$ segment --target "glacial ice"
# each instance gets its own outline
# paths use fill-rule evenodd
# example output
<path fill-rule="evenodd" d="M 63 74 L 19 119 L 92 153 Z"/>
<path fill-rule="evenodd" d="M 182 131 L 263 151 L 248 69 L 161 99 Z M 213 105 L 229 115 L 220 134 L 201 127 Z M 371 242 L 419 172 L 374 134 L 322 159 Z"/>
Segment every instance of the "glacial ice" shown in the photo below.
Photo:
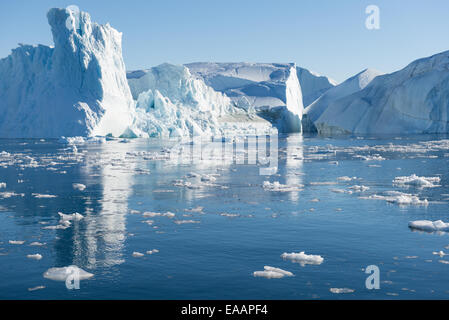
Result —
<path fill-rule="evenodd" d="M 324 260 L 323 256 L 317 255 L 308 255 L 303 251 L 299 253 L 284 253 L 280 256 L 285 260 L 289 260 L 295 263 L 299 263 L 301 266 L 305 266 L 306 264 L 317 265 L 321 265 Z"/>
<path fill-rule="evenodd" d="M 194 136 L 224 136 L 240 131 L 256 133 L 269 131 L 271 126 L 268 122 L 256 116 L 249 114 L 246 110 L 235 107 L 227 96 L 206 85 L 202 79 L 194 77 L 186 67 L 178 65 L 172 65 L 167 63 L 150 69 L 128 72 L 128 82 L 133 96 L 136 101 L 136 115 L 128 134 L 132 137 L 145 137 L 176 138 Z"/>
<path fill-rule="evenodd" d="M 315 125 L 320 133 L 326 134 L 338 132 L 366 134 L 410 134 L 433 133 L 449 133 L 449 97 L 447 89 L 449 85 L 449 50 L 441 53 L 414 61 L 402 70 L 389 74 L 377 76 L 362 90 L 333 101 L 319 116 L 313 119 Z M 326 92 L 339 88 L 339 86 Z"/>
<path fill-rule="evenodd" d="M 281 133 L 296 132 L 301 132 L 301 122 L 303 110 L 303 106 L 301 86 L 298 79 L 295 64 L 241 63 L 200 63 L 186 64 L 190 72 L 199 78 L 203 79 L 206 84 L 216 90 L 225 94 L 231 99 L 236 106 L 247 110 L 251 113 L 256 113 L 271 122 Z"/>
<path fill-rule="evenodd" d="M 300 67 L 296 67 L 297 72 L 297 76 L 300 84 L 303 98 L 303 103 L 304 107 L 307 107 L 327 91 L 337 85 L 337 82 L 325 76 L 320 75 L 314 72 L 304 68 Z"/>
<path fill-rule="evenodd" d="M 30 254 L 26 256 L 28 257 L 27 258 L 35 260 L 40 260 L 42 259 L 42 255 L 40 254 Z"/>
<path fill-rule="evenodd" d="M 367 69 L 348 79 L 339 85 L 329 89 L 321 96 L 304 110 L 303 124 L 305 132 L 315 132 L 321 130 L 317 124 L 320 117 L 326 110 L 334 108 L 334 104 L 341 99 L 361 90 L 367 86 L 374 78 L 382 73 L 372 69 Z M 353 117 L 358 116 L 355 113 Z M 335 133 L 333 132 L 325 132 L 328 133 Z"/>
<path fill-rule="evenodd" d="M 420 188 L 429 188 L 438 187 L 439 185 L 435 184 L 440 182 L 442 178 L 436 177 L 420 177 L 415 174 L 410 175 L 412 176 L 405 176 L 397 177 L 393 180 L 393 184 L 400 186 L 414 186 Z"/>
<path fill-rule="evenodd" d="M 285 277 L 285 276 L 290 277 L 294 276 L 294 274 L 288 271 L 278 268 L 268 266 L 264 266 L 264 271 L 257 271 L 253 272 L 253 276 L 256 277 L 263 277 L 269 279 L 277 279 Z"/>
<path fill-rule="evenodd" d="M 424 220 L 416 220 L 418 221 L 413 221 L 409 222 L 409 226 L 412 230 L 413 229 L 430 232 L 439 231 L 449 231 L 449 223 L 446 223 L 441 220 L 434 221 Z"/>
<path fill-rule="evenodd" d="M 356 291 L 354 289 L 346 288 L 330 288 L 330 292 L 335 294 L 339 294 L 352 293 Z"/>
<path fill-rule="evenodd" d="M 51 280 L 58 281 L 66 281 L 67 277 L 73 274 L 75 274 L 79 276 L 79 280 L 84 280 L 89 279 L 94 276 L 92 273 L 87 272 L 84 270 L 80 268 L 75 265 L 70 265 L 72 266 L 64 267 L 59 267 L 61 268 L 56 267 L 48 269 L 43 275 L 43 277 Z"/>
<path fill-rule="evenodd" d="M 66 21 L 72 17 L 70 10 L 53 8 L 48 12 L 47 17 L 53 33 L 54 47 L 22 45 L 12 51 L 11 55 L 0 61 L 0 126 L 0 138 L 20 138 L 105 135 L 109 134 L 120 135 L 129 125 L 133 117 L 134 103 L 126 79 L 125 66 L 122 57 L 121 34 L 108 24 L 103 26 L 92 22 L 88 13 L 81 12 L 79 18 L 79 28 L 66 28 Z"/>

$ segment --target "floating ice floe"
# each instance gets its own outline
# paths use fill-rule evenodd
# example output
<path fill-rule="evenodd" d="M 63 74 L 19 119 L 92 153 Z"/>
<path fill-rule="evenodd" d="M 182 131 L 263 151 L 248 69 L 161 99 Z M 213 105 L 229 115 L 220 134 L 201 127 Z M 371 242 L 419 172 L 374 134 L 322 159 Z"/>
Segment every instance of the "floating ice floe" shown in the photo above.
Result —
<path fill-rule="evenodd" d="M 83 184 L 79 183 L 73 183 L 72 185 L 73 189 L 81 191 L 84 191 L 86 188 L 87 187 Z"/>
<path fill-rule="evenodd" d="M 9 240 L 9 244 L 18 245 L 23 245 L 25 242 L 26 241 L 18 240 Z"/>
<path fill-rule="evenodd" d="M 268 191 L 277 192 L 290 192 L 301 191 L 303 186 L 301 185 L 284 185 L 276 181 L 274 182 L 265 181 L 264 180 L 263 185 L 264 190 Z"/>
<path fill-rule="evenodd" d="M 27 258 L 36 260 L 40 260 L 42 259 L 42 255 L 40 254 L 31 254 L 27 255 Z"/>
<path fill-rule="evenodd" d="M 285 276 L 290 277 L 294 276 L 294 274 L 288 271 L 278 268 L 268 266 L 264 266 L 264 271 L 257 271 L 253 272 L 253 276 L 256 277 L 263 277 L 269 279 L 277 279 L 285 277 Z"/>
<path fill-rule="evenodd" d="M 157 253 L 159 253 L 159 250 L 157 249 L 152 249 L 154 250 L 150 250 L 146 252 L 146 254 L 151 255 Z"/>
<path fill-rule="evenodd" d="M 200 206 L 197 207 L 189 209 L 186 209 L 183 211 L 187 212 L 200 213 L 202 212 L 204 208 Z"/>
<path fill-rule="evenodd" d="M 440 251 L 438 252 L 434 252 L 431 254 L 436 255 L 437 255 L 441 257 L 445 257 L 443 256 L 449 255 L 443 252 L 444 251 Z"/>
<path fill-rule="evenodd" d="M 35 198 L 44 198 L 42 199 L 50 198 L 54 198 L 58 197 L 56 195 L 44 194 L 32 193 L 32 196 Z"/>
<path fill-rule="evenodd" d="M 60 215 L 61 221 L 79 221 L 83 219 L 84 217 L 84 216 L 78 213 L 69 214 L 65 214 L 61 212 L 58 212 L 59 217 Z"/>
<path fill-rule="evenodd" d="M 378 154 L 374 154 L 376 155 L 370 155 L 366 156 L 362 155 L 357 155 L 353 157 L 355 158 L 359 158 L 365 161 L 383 161 L 387 159 Z"/>
<path fill-rule="evenodd" d="M 369 187 L 361 185 L 355 185 L 348 188 L 352 190 L 355 192 L 364 192 L 370 189 Z"/>
<path fill-rule="evenodd" d="M 0 192 L 0 198 L 4 198 L 19 197 L 23 197 L 26 195 L 23 193 L 7 192 Z"/>
<path fill-rule="evenodd" d="M 439 263 L 445 264 L 449 264 L 449 261 L 445 260 L 439 260 Z"/>
<path fill-rule="evenodd" d="M 409 228 L 424 231 L 430 232 L 441 231 L 449 231 L 449 223 L 446 223 L 441 220 L 434 221 L 424 220 L 416 220 L 418 221 L 413 221 L 409 222 Z"/>
<path fill-rule="evenodd" d="M 28 245 L 33 246 L 44 246 L 45 244 L 46 243 L 37 242 L 33 242 Z"/>
<path fill-rule="evenodd" d="M 321 265 L 324 260 L 324 258 L 319 255 L 308 255 L 303 251 L 299 253 L 284 253 L 280 256 L 285 260 L 290 260 L 291 262 L 298 263 L 302 266 L 305 266 L 306 264 L 317 265 Z"/>
<path fill-rule="evenodd" d="M 40 285 L 42 286 L 31 287 L 33 288 L 28 288 L 28 292 L 29 290 L 30 292 L 40 290 L 45 289 L 45 286 Z"/>
<path fill-rule="evenodd" d="M 84 270 L 80 268 L 75 265 L 70 265 L 72 266 L 62 267 L 56 267 L 48 269 L 43 275 L 43 277 L 51 280 L 58 281 L 66 281 L 67 277 L 72 275 L 76 275 L 77 276 L 79 280 L 84 280 L 89 279 L 95 275 Z"/>
<path fill-rule="evenodd" d="M 133 252 L 132 256 L 137 258 L 145 256 L 144 255 L 144 254 L 139 252 Z"/>
<path fill-rule="evenodd" d="M 163 213 L 151 212 L 145 212 L 141 215 L 144 217 L 159 217 L 161 216 L 170 218 L 174 218 L 175 216 L 175 214 L 170 212 Z"/>
<path fill-rule="evenodd" d="M 421 188 L 425 188 L 438 187 L 440 186 L 435 183 L 438 183 L 442 180 L 438 177 L 420 177 L 415 174 L 410 175 L 412 176 L 405 176 L 397 177 L 393 180 L 393 184 L 400 186 L 413 186 Z"/>
<path fill-rule="evenodd" d="M 174 223 L 179 225 L 184 224 L 196 224 L 200 223 L 200 221 L 194 220 L 175 220 Z"/>
<path fill-rule="evenodd" d="M 240 217 L 240 214 L 224 213 L 220 213 L 221 216 L 227 217 L 231 218 Z"/>
<path fill-rule="evenodd" d="M 338 177 L 337 180 L 342 181 L 350 181 L 358 179 L 356 178 L 358 177 L 354 177 L 342 176 L 343 177 Z"/>
<path fill-rule="evenodd" d="M 330 292 L 335 294 L 339 294 L 352 293 L 356 291 L 354 289 L 346 288 L 330 288 Z"/>
<path fill-rule="evenodd" d="M 360 199 L 377 200 L 384 200 L 390 203 L 394 203 L 400 205 L 418 205 L 427 206 L 429 202 L 428 201 L 427 199 L 421 200 L 418 196 L 410 194 L 400 192 L 396 191 L 388 191 L 383 195 L 378 195 L 376 194 L 365 197 L 360 197 Z"/>
<path fill-rule="evenodd" d="M 2 188 L 6 188 L 7 184 L 6 186 L 6 183 L 2 182 L 1 184 L 0 182 L 0 190 Z"/>

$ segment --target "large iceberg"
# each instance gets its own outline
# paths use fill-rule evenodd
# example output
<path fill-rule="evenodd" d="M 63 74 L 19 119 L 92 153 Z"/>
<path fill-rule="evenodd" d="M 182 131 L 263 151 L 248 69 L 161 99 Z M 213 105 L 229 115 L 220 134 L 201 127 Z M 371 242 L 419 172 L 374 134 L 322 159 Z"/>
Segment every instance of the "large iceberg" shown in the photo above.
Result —
<path fill-rule="evenodd" d="M 270 123 L 245 109 L 236 107 L 228 97 L 205 84 L 203 80 L 191 75 L 189 69 L 184 66 L 168 64 L 167 63 L 150 69 L 127 72 L 128 81 L 133 97 L 136 101 L 136 116 L 130 130 L 135 136 L 168 138 L 192 136 L 220 136 L 243 131 L 256 134 L 266 132 L 271 128 Z"/>
<path fill-rule="evenodd" d="M 359 91 L 366 87 L 373 79 L 382 74 L 382 73 L 373 69 L 366 69 L 345 81 L 339 85 L 328 90 L 314 102 L 305 109 L 303 117 L 303 128 L 304 132 L 314 133 L 318 131 L 315 123 L 327 109 L 335 109 L 334 104 L 338 102 L 341 99 L 351 95 L 354 93 Z M 328 128 L 329 132 L 332 128 Z"/>
<path fill-rule="evenodd" d="M 122 57 L 121 34 L 108 24 L 102 25 L 91 22 L 89 14 L 83 12 L 75 13 L 65 9 L 51 9 L 47 16 L 53 35 L 54 47 L 22 45 L 12 51 L 11 55 L 0 61 L 0 133 L 0 137 L 53 137 L 68 136 L 119 135 L 123 133 L 131 122 L 133 117 L 134 103 L 127 83 L 125 67 Z"/>
<path fill-rule="evenodd" d="M 301 122 L 303 110 L 303 105 L 301 87 L 298 80 L 295 64 L 242 63 L 192 63 L 186 65 L 190 72 L 199 78 L 204 80 L 207 85 L 231 98 L 234 104 L 251 112 L 256 112 L 259 116 L 270 121 L 281 133 L 297 132 L 301 132 Z"/>
<path fill-rule="evenodd" d="M 333 102 L 314 122 L 319 132 L 326 133 L 390 134 L 449 133 L 449 50 L 436 55 L 414 61 L 402 70 L 389 74 L 376 77 L 363 89 Z"/>
<path fill-rule="evenodd" d="M 296 67 L 299 82 L 301 86 L 304 107 L 308 106 L 322 95 L 327 91 L 337 85 L 337 82 L 325 76 L 316 73 L 307 69 L 300 67 Z"/>

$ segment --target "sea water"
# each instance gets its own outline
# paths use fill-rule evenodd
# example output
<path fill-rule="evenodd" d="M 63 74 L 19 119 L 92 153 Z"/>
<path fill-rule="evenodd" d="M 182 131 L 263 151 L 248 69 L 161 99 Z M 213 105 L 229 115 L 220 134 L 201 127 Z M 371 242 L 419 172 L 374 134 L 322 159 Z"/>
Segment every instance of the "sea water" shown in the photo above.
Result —
<path fill-rule="evenodd" d="M 418 220 L 449 220 L 449 140 L 444 136 L 320 138 L 291 135 L 278 138 L 276 169 L 269 175 L 260 175 L 261 164 L 214 157 L 191 161 L 172 159 L 169 155 L 174 146 L 181 147 L 181 155 L 193 145 L 155 140 L 130 140 L 110 139 L 93 143 L 68 144 L 57 140 L 0 140 L 0 184 L 0 216 L 0 298 L 5 299 L 434 299 L 449 298 L 449 256 L 449 235 L 443 232 L 429 233 L 409 229 L 408 222 Z M 43 277 L 47 269 L 73 265 L 94 275 L 90 278 L 81 280 L 78 288 Z M 440 178 L 432 187 L 393 184 L 394 178 L 412 176 Z M 281 257 L 283 253 L 303 253 L 323 257 L 321 264 L 300 264 Z M 291 272 L 293 276 L 270 279 L 254 276 L 254 271 L 263 271 L 265 265 Z M 378 266 L 379 289 L 369 289 L 366 284 L 368 266 Z M 63 229 L 59 212 L 66 214 L 80 213 L 83 218 L 71 220 L 70 225 Z M 418 203 L 398 202 L 391 198 L 392 191 L 416 198 Z M 247 160 L 249 151 L 240 155 Z"/>

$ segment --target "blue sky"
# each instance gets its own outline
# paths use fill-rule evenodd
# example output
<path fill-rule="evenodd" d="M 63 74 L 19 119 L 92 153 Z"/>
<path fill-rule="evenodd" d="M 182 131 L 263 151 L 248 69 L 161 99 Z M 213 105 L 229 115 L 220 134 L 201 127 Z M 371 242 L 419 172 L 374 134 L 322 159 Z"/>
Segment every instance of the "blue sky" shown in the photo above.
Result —
<path fill-rule="evenodd" d="M 90 13 L 94 21 L 110 24 L 123 33 L 123 52 L 126 65 L 129 70 L 154 66 L 166 62 L 178 64 L 199 61 L 295 62 L 299 65 L 329 76 L 340 82 L 367 67 L 386 72 L 398 70 L 417 58 L 428 56 L 449 49 L 449 0 L 422 1 L 378 0 L 316 0 L 312 1 L 298 0 L 162 0 L 129 0 L 125 1 L 97 0 L 93 1 L 27 0 L 1 0 L 0 5 L 0 57 L 6 57 L 18 43 L 35 44 L 52 44 L 51 33 L 46 20 L 46 11 L 52 7 L 66 7 L 73 4 Z M 369 30 L 365 28 L 365 7 L 371 3 L 380 7 L 380 30 Z"/>

